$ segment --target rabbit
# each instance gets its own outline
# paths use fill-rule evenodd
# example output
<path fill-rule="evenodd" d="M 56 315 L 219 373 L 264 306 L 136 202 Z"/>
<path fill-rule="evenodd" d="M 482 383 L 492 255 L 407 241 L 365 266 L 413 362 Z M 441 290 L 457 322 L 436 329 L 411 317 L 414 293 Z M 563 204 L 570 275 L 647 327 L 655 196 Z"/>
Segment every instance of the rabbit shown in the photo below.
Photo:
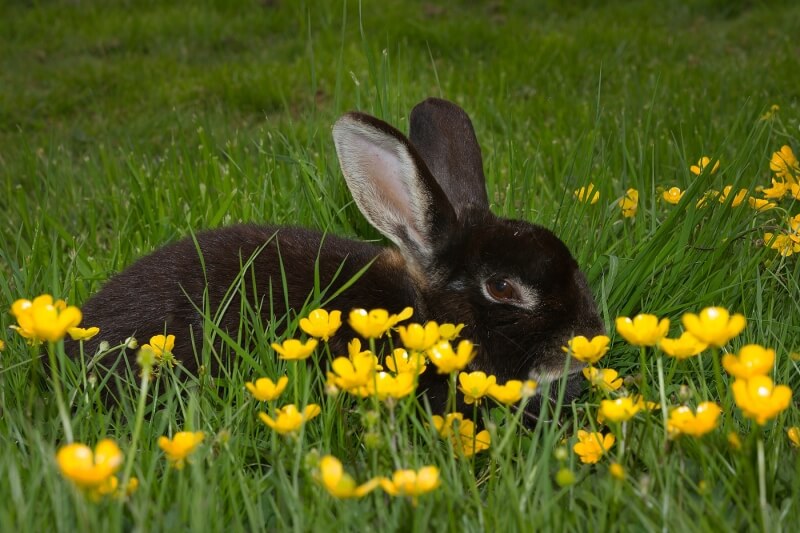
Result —
<path fill-rule="evenodd" d="M 413 322 L 434 321 L 466 324 L 461 336 L 474 342 L 478 353 L 468 368 L 497 376 L 497 381 L 534 379 L 541 384 L 559 380 L 568 361 L 562 348 L 573 335 L 595 336 L 605 330 L 586 279 L 565 244 L 548 229 L 523 221 L 500 218 L 490 211 L 480 148 L 469 116 L 456 104 L 430 97 L 412 109 L 408 137 L 385 122 L 361 112 L 346 113 L 333 125 L 333 139 L 344 178 L 360 211 L 394 246 L 384 247 L 297 227 L 242 225 L 202 232 L 161 248 L 109 280 L 82 308 L 86 326 L 100 326 L 100 335 L 87 343 L 86 352 L 92 354 L 102 339 L 116 346 L 132 335 L 141 341 L 165 332 L 175 335 L 174 356 L 190 371 L 197 371 L 196 355 L 203 343 L 204 318 L 199 311 L 206 301 L 210 312 L 219 314 L 218 328 L 235 338 L 240 324 L 239 292 L 234 292 L 224 312 L 217 313 L 245 263 L 252 259 L 252 272 L 244 275 L 247 296 L 261 306 L 264 322 L 301 310 L 314 286 L 316 268 L 321 287 L 329 287 L 332 293 L 363 271 L 356 281 L 325 307 L 342 310 L 345 317 L 352 308 L 384 308 L 396 313 L 408 306 L 414 308 Z M 444 410 L 447 394 L 447 379 L 430 368 L 421 376 L 420 385 L 434 411 Z M 567 402 L 581 392 L 580 363 L 571 361 L 565 394 Z M 329 341 L 333 354 L 347 353 L 346 344 L 355 334 L 346 323 Z"/>

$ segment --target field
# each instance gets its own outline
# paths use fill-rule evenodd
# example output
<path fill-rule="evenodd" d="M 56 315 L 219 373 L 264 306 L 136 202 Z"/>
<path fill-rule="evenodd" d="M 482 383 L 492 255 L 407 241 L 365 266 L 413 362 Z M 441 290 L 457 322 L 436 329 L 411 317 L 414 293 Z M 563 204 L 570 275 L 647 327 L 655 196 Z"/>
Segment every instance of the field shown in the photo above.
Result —
<path fill-rule="evenodd" d="M 243 322 L 248 339 L 227 338 L 220 354 L 234 361 L 226 373 L 189 375 L 157 358 L 153 376 L 134 362 L 119 405 L 102 401 L 114 378 L 91 358 L 68 359 L 62 341 L 25 342 L 23 319 L 0 313 L 0 485 L 0 524 L 8 531 L 327 530 L 435 531 L 570 530 L 791 531 L 800 511 L 800 184 L 800 68 L 796 1 L 467 2 L 93 1 L 80 2 L 6 2 L 0 14 L 0 307 L 47 293 L 78 308 L 114 274 L 162 245 L 205 229 L 245 222 L 298 225 L 386 244 L 360 213 L 344 183 L 331 136 L 331 124 L 350 109 L 370 113 L 407 132 L 411 107 L 430 96 L 452 99 L 469 113 L 481 144 L 492 212 L 549 227 L 565 242 L 586 274 L 610 339 L 610 349 L 594 366 L 618 371 L 621 381 L 585 390 L 575 403 L 559 402 L 532 427 L 522 427 L 520 413 L 491 399 L 482 400 L 478 415 L 481 438 L 440 437 L 421 396 L 390 399 L 333 391 L 325 362 L 335 356 L 320 342 L 311 365 L 278 359 L 271 343 L 307 337 L 298 326 L 315 302 L 270 324 Z M 746 317 L 746 325 L 686 360 L 666 355 L 653 330 L 637 324 L 629 334 L 616 318 L 648 314 L 669 319 L 668 338 L 679 338 L 695 314 L 712 305 Z M 113 466 L 94 481 L 76 481 L 56 454 L 72 441 L 93 447 L 108 437 Z M 274 417 L 279 406 L 319 404 L 319 415 L 283 436 L 261 421 L 259 411 Z M 169 461 L 158 440 L 184 431 L 202 432 L 202 441 L 181 461 Z M 244 383 L 284 375 L 290 379 L 280 399 L 260 402 Z M 719 418 L 679 424 L 675 409 L 710 401 L 720 408 Z M 749 387 L 764 391 L 776 383 L 775 399 L 743 399 Z M 608 399 L 631 402 L 615 422 Z M 754 362 L 737 377 L 732 357 Z M 336 471 L 336 457 L 361 491 Z M 417 484 L 399 479 L 425 467 Z"/>

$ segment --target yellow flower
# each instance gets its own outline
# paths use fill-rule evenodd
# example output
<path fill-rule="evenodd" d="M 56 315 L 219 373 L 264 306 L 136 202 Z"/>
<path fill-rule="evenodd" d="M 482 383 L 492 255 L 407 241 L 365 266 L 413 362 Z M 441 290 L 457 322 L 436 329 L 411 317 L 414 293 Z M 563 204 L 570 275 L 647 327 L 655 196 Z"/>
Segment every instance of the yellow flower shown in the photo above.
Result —
<path fill-rule="evenodd" d="M 287 376 L 283 376 L 278 379 L 277 383 L 273 382 L 270 378 L 265 377 L 257 379 L 255 383 L 250 382 L 246 382 L 245 385 L 247 389 L 257 401 L 271 401 L 277 399 L 285 389 L 289 380 Z"/>
<path fill-rule="evenodd" d="M 663 338 L 659 342 L 660 349 L 670 356 L 680 360 L 686 359 L 698 355 L 708 347 L 707 343 L 702 342 L 689 332 L 685 330 L 678 339 Z"/>
<path fill-rule="evenodd" d="M 488 389 L 488 395 L 498 402 L 506 405 L 510 405 L 519 402 L 524 395 L 523 382 L 518 380 L 508 380 L 504 385 L 493 384 Z M 526 383 L 526 387 L 535 391 L 537 385 L 535 381 L 529 380 Z M 532 392 L 527 395 L 532 395 Z"/>
<path fill-rule="evenodd" d="M 740 191 L 736 194 L 731 203 L 731 207 L 736 207 L 740 206 L 747 197 L 748 193 L 748 189 L 740 189 Z M 723 192 L 719 195 L 718 200 L 721 203 L 725 203 L 731 191 L 732 187 L 733 186 L 729 185 L 723 188 Z"/>
<path fill-rule="evenodd" d="M 360 498 L 370 492 L 379 485 L 379 479 L 373 479 L 357 487 L 353 478 L 344 472 L 342 464 L 335 456 L 327 455 L 320 460 L 319 469 L 319 480 L 328 493 L 335 497 L 340 499 L 353 498 Z"/>
<path fill-rule="evenodd" d="M 676 187 L 671 187 L 670 189 L 666 190 L 662 193 L 662 198 L 668 203 L 675 205 L 679 203 L 684 193 L 680 188 Z"/>
<path fill-rule="evenodd" d="M 277 432 L 282 435 L 294 433 L 307 421 L 312 419 L 319 415 L 321 411 L 320 406 L 316 404 L 310 404 L 305 407 L 302 414 L 294 404 L 289 404 L 276 411 L 276 415 L 274 419 L 264 413 L 259 413 L 259 417 L 264 423 Z"/>
<path fill-rule="evenodd" d="M 77 327 L 73 327 L 66 330 L 72 340 L 76 341 L 89 340 L 98 334 L 100 330 L 98 327 L 83 328 Z"/>
<path fill-rule="evenodd" d="M 387 478 L 380 478 L 379 484 L 385 492 L 393 496 L 408 496 L 412 497 L 412 504 L 416 505 L 419 496 L 432 491 L 439 487 L 440 483 L 439 470 L 436 466 L 426 466 L 416 471 L 414 470 L 398 470 L 394 472 L 391 481 Z"/>
<path fill-rule="evenodd" d="M 697 164 L 690 166 L 690 171 L 694 174 L 699 176 L 708 166 L 711 162 L 711 158 L 704 156 L 700 158 Z M 714 165 L 709 172 L 712 174 L 716 173 L 719 168 L 720 164 L 719 160 L 716 160 Z"/>
<path fill-rule="evenodd" d="M 722 357 L 722 364 L 727 372 L 737 378 L 746 379 L 759 375 L 765 375 L 771 371 L 775 360 L 775 351 L 772 349 L 768 349 L 756 344 L 749 344 L 741 348 L 738 355 L 726 354 Z"/>
<path fill-rule="evenodd" d="M 432 416 L 434 426 L 441 437 L 450 440 L 456 453 L 468 458 L 481 451 L 488 449 L 491 443 L 491 438 L 489 433 L 486 429 L 475 434 L 475 425 L 473 421 L 468 419 L 464 419 L 462 413 L 448 413 L 445 418 L 437 415 Z"/>
<path fill-rule="evenodd" d="M 742 446 L 740 436 L 735 432 L 732 431 L 727 434 L 726 439 L 730 448 L 736 451 L 740 450 Z"/>
<path fill-rule="evenodd" d="M 615 436 L 611 433 L 604 435 L 600 432 L 588 432 L 584 430 L 579 430 L 577 435 L 578 441 L 573 447 L 573 451 L 578 455 L 582 463 L 593 464 L 598 462 L 603 455 L 611 449 L 615 442 Z"/>
<path fill-rule="evenodd" d="M 685 329 L 700 341 L 714 347 L 722 347 L 743 330 L 746 324 L 746 318 L 740 314 L 730 315 L 726 309 L 719 307 L 706 307 L 698 315 L 691 313 L 683 314 L 682 321 Z"/>
<path fill-rule="evenodd" d="M 755 420 L 757 424 L 763 425 L 789 407 L 792 395 L 791 389 L 785 385 L 775 385 L 769 376 L 755 376 L 748 379 L 736 379 L 731 386 L 735 402 L 743 412 L 744 416 Z"/>
<path fill-rule="evenodd" d="M 373 380 L 368 387 L 371 394 L 377 397 L 381 400 L 385 400 L 388 398 L 398 399 L 406 397 L 414 391 L 415 387 L 415 374 L 403 373 L 393 376 L 386 372 L 378 372 Z"/>
<path fill-rule="evenodd" d="M 299 322 L 299 326 L 304 332 L 313 337 L 321 339 L 324 342 L 329 340 L 336 332 L 340 327 L 342 323 L 341 318 L 341 311 L 336 310 L 329 312 L 323 309 L 315 309 L 309 313 L 308 318 L 302 318 Z"/>
<path fill-rule="evenodd" d="M 471 342 L 467 340 L 461 340 L 458 345 L 455 352 L 450 343 L 446 341 L 440 342 L 430 349 L 428 353 L 431 361 L 437 368 L 438 372 L 444 374 L 460 370 L 466 367 L 469 363 L 475 357 L 476 353 Z"/>
<path fill-rule="evenodd" d="M 409 373 L 413 375 L 418 375 L 423 373 L 427 367 L 423 354 L 413 351 L 410 353 L 402 348 L 394 349 L 392 355 L 386 356 L 386 366 L 393 372 L 397 374 L 405 373 Z"/>
<path fill-rule="evenodd" d="M 188 456 L 193 453 L 204 439 L 206 435 L 201 431 L 194 432 L 188 431 L 182 431 L 175 434 L 172 439 L 165 436 L 161 436 L 158 441 L 158 445 L 164 452 L 171 465 L 177 469 L 182 469 Z"/>
<path fill-rule="evenodd" d="M 2 352 L 5 348 L 5 343 L 1 338 L 0 340 L 0 352 Z"/>
<path fill-rule="evenodd" d="M 56 459 L 62 475 L 83 489 L 96 489 L 104 483 L 121 467 L 123 460 L 123 455 L 117 444 L 112 439 L 102 439 L 93 450 L 84 444 L 74 443 L 63 446 L 57 452 Z"/>
<path fill-rule="evenodd" d="M 599 369 L 590 366 L 583 369 L 582 373 L 587 380 L 591 383 L 592 387 L 600 389 L 607 392 L 617 390 L 623 385 L 623 379 L 619 375 L 617 371 L 609 368 L 605 369 Z"/>
<path fill-rule="evenodd" d="M 424 351 L 430 348 L 440 340 L 439 327 L 435 321 L 429 321 L 424 326 L 416 323 L 412 323 L 405 327 L 400 325 L 397 329 L 404 347 L 409 350 Z"/>
<path fill-rule="evenodd" d="M 465 326 L 465 324 L 460 324 L 456 325 L 451 323 L 444 323 L 439 325 L 439 333 L 441 340 L 446 341 L 452 341 L 459 336 L 460 333 Z"/>
<path fill-rule="evenodd" d="M 165 354 L 169 356 L 173 352 L 175 341 L 175 335 L 156 335 L 152 337 L 151 336 L 149 344 L 143 344 L 140 349 L 149 349 L 158 360 L 164 358 Z"/>
<path fill-rule="evenodd" d="M 601 194 L 596 190 L 594 184 L 591 183 L 586 186 L 580 188 L 574 191 L 575 197 L 580 201 L 585 203 L 587 202 L 593 205 L 597 203 Z"/>
<path fill-rule="evenodd" d="M 790 192 L 789 184 L 783 181 L 778 181 L 772 178 L 772 187 L 762 189 L 763 194 L 766 199 L 774 199 L 779 200 L 783 198 L 786 194 Z"/>
<path fill-rule="evenodd" d="M 572 355 L 576 359 L 585 363 L 592 364 L 596 362 L 606 354 L 609 348 L 610 337 L 603 335 L 598 335 L 589 340 L 584 336 L 578 336 L 574 337 L 568 341 L 568 346 L 563 346 L 562 350 Z"/>
<path fill-rule="evenodd" d="M 748 199 L 749 206 L 755 210 L 759 212 L 763 212 L 771 209 L 776 207 L 776 204 L 765 199 L 758 199 L 751 196 Z"/>
<path fill-rule="evenodd" d="M 800 214 L 796 215 L 796 216 L 788 218 L 788 223 L 790 227 L 789 232 L 789 236 L 792 240 L 796 242 L 800 242 Z"/>
<path fill-rule="evenodd" d="M 331 371 L 327 373 L 328 384 L 337 388 L 346 390 L 352 394 L 364 397 L 368 396 L 370 393 L 369 387 L 372 383 L 378 367 L 376 358 L 369 352 L 365 352 L 352 358 L 340 357 L 336 358 L 331 364 Z"/>
<path fill-rule="evenodd" d="M 52 296 L 48 294 L 44 294 L 35 298 L 31 301 L 24 299 L 17 300 L 12 304 L 11 312 L 18 322 L 18 326 L 12 326 L 21 336 L 33 342 L 49 341 L 55 342 L 63 338 L 70 328 L 77 327 L 83 317 L 81 312 L 76 306 L 67 306 L 63 300 L 58 300 L 54 302 Z"/>
<path fill-rule="evenodd" d="M 279 359 L 292 360 L 303 360 L 309 357 L 313 352 L 318 344 L 317 339 L 309 339 L 304 343 L 296 339 L 289 339 L 282 342 L 282 344 L 272 343 L 271 346 L 279 355 Z"/>
<path fill-rule="evenodd" d="M 602 400 L 600 404 L 599 416 L 604 420 L 608 420 L 614 422 L 618 422 L 627 421 L 638 413 L 643 407 L 642 402 L 636 401 L 630 397 L 624 397 L 613 400 Z"/>
<path fill-rule="evenodd" d="M 788 145 L 783 145 L 779 151 L 773 153 L 770 162 L 770 169 L 780 177 L 794 184 L 796 178 L 800 173 L 800 165 L 792 150 Z"/>
<path fill-rule="evenodd" d="M 632 319 L 625 317 L 618 317 L 616 320 L 616 328 L 618 333 L 628 342 L 633 345 L 640 346 L 654 346 L 663 338 L 667 335 L 669 328 L 670 320 L 665 318 L 660 320 L 655 315 L 649 314 L 639 314 Z"/>
<path fill-rule="evenodd" d="M 699 210 L 699 208 L 707 207 L 709 199 L 710 201 L 718 197 L 719 193 L 718 191 L 712 189 L 705 192 L 701 198 L 696 202 L 696 206 Z M 753 198 L 749 199 L 753 201 Z"/>
<path fill-rule="evenodd" d="M 444 418 L 439 415 L 433 415 L 432 418 L 433 424 L 440 436 L 444 438 L 450 437 L 453 433 L 452 432 L 453 425 L 455 421 L 459 422 L 463 421 L 463 413 L 448 413 Z"/>
<path fill-rule="evenodd" d="M 637 190 L 633 188 L 629 188 L 623 198 L 619 200 L 618 204 L 621 209 L 623 217 L 630 218 L 634 217 L 637 213 L 638 207 L 639 194 Z"/>
<path fill-rule="evenodd" d="M 667 424 L 667 430 L 670 435 L 677 436 L 683 434 L 698 437 L 702 436 L 716 428 L 718 424 L 719 416 L 722 411 L 720 407 L 713 402 L 704 402 L 697 406 L 695 413 L 688 406 L 681 406 L 671 410 Z"/>
<path fill-rule="evenodd" d="M 793 446 L 800 448 L 800 427 L 794 426 L 787 429 L 787 435 Z"/>
<path fill-rule="evenodd" d="M 481 398 L 487 394 L 490 387 L 496 384 L 496 377 L 492 375 L 488 376 L 483 371 L 477 371 L 469 373 L 463 372 L 458 375 L 460 384 L 459 388 L 464 394 L 465 404 L 470 405 L 477 402 L 479 403 Z"/>
<path fill-rule="evenodd" d="M 369 311 L 362 309 L 354 309 L 349 316 L 349 324 L 356 332 L 364 338 L 378 338 L 382 336 L 399 322 L 407 319 L 411 317 L 413 313 L 412 307 L 407 307 L 396 315 L 390 315 L 385 309 L 376 309 Z"/>
<path fill-rule="evenodd" d="M 766 232 L 763 237 L 765 243 L 772 249 L 776 250 L 784 257 L 788 257 L 796 253 L 800 253 L 800 242 L 797 242 L 789 236 L 784 234 L 774 234 L 770 232 Z"/>
<path fill-rule="evenodd" d="M 609 474 L 614 478 L 620 481 L 624 480 L 626 476 L 625 468 L 619 463 L 614 462 L 609 465 Z"/>

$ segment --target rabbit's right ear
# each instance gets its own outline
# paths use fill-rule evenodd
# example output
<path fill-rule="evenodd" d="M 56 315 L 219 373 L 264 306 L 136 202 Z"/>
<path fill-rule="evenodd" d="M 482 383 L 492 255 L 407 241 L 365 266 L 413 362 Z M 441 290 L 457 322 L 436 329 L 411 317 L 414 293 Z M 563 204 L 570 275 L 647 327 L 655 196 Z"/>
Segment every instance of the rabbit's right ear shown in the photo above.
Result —
<path fill-rule="evenodd" d="M 409 138 L 412 143 L 449 199 L 454 209 L 459 215 L 468 208 L 489 209 L 481 151 L 470 118 L 464 110 L 454 103 L 439 98 L 429 98 L 415 106 L 410 115 L 410 125 Z"/>
<path fill-rule="evenodd" d="M 447 197 L 409 141 L 403 134 L 383 121 L 362 113 L 352 112 L 340 118 L 333 127 L 333 137 L 341 168 L 349 188 L 360 210 L 372 225 L 399 247 L 405 258 L 416 264 L 424 273 L 432 265 L 437 242 L 443 241 L 456 224 L 456 215 Z"/>

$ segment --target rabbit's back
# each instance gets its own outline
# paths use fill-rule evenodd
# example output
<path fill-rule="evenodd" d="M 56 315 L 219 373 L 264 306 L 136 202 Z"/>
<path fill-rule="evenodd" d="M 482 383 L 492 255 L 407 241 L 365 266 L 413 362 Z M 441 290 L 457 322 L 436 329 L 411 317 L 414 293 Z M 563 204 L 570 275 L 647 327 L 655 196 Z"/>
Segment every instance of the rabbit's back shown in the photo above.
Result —
<path fill-rule="evenodd" d="M 115 346 L 134 336 L 141 344 L 156 334 L 174 334 L 176 338 L 173 353 L 190 371 L 196 367 L 195 352 L 202 347 L 205 317 L 210 315 L 221 329 L 234 337 L 241 323 L 241 296 L 245 295 L 251 309 L 259 309 L 265 326 L 274 316 L 286 323 L 287 308 L 299 313 L 317 283 L 325 300 L 360 274 L 353 286 L 342 292 L 329 306 L 347 312 L 353 307 L 386 307 L 393 309 L 413 304 L 413 290 L 409 287 L 402 261 L 391 252 L 374 245 L 302 228 L 274 226 L 240 225 L 222 229 L 206 231 L 170 244 L 139 260 L 121 273 L 111 278 L 102 289 L 83 305 L 83 325 L 100 327 L 100 334 L 86 344 L 86 353 L 94 353 L 100 341 Z"/>

